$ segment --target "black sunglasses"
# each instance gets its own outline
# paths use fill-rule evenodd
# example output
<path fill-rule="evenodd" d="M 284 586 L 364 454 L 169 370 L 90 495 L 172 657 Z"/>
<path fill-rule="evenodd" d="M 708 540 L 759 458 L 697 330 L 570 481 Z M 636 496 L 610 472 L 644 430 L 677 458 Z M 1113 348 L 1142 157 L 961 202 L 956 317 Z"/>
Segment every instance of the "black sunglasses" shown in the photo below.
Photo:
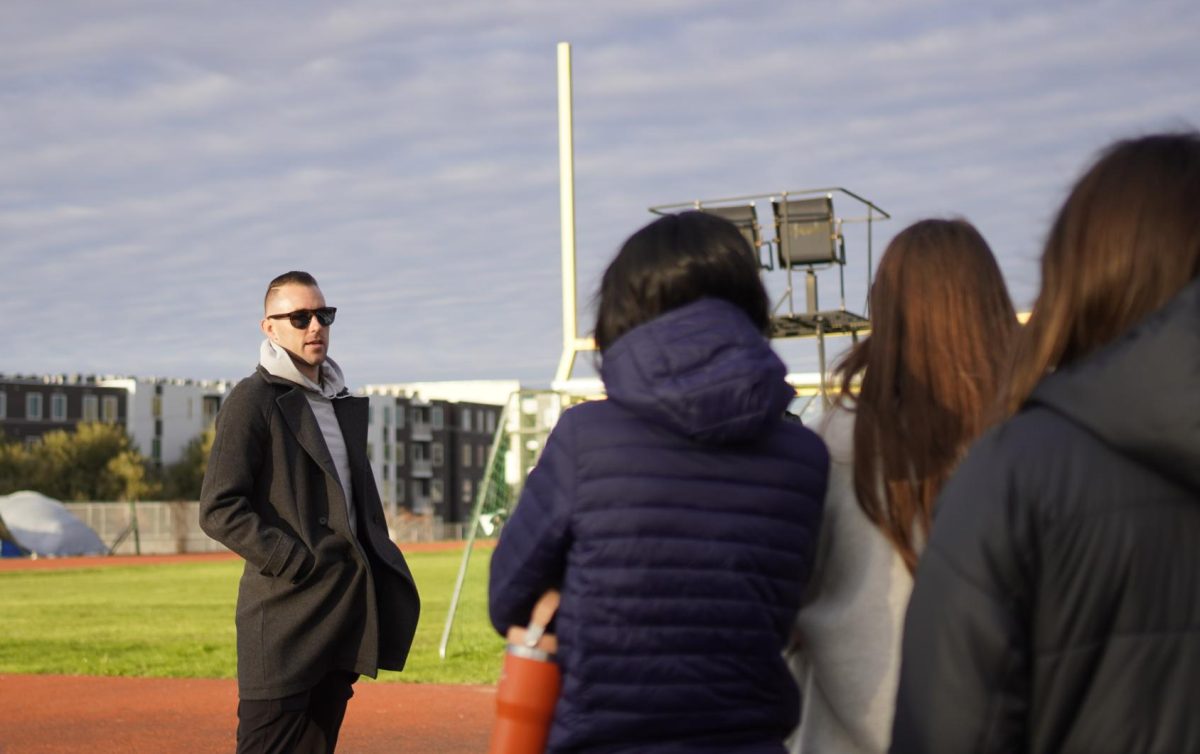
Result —
<path fill-rule="evenodd" d="M 336 307 L 322 307 L 315 309 L 300 309 L 288 313 L 272 315 L 267 315 L 266 319 L 280 319 L 287 318 L 296 329 L 304 329 L 308 327 L 313 317 L 316 317 L 320 325 L 328 327 L 334 322 L 337 309 Z"/>

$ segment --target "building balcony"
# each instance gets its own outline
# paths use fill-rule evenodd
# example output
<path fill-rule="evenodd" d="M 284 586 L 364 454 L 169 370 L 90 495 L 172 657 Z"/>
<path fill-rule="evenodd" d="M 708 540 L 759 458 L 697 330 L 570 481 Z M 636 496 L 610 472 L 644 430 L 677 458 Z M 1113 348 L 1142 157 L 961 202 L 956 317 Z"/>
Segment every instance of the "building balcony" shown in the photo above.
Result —
<path fill-rule="evenodd" d="M 430 497 L 418 497 L 412 500 L 412 510 L 415 514 L 424 515 L 433 514 L 433 503 Z"/>
<path fill-rule="evenodd" d="M 432 463 L 428 460 L 415 460 L 411 463 L 410 470 L 410 476 L 413 478 L 428 478 L 432 477 Z"/>

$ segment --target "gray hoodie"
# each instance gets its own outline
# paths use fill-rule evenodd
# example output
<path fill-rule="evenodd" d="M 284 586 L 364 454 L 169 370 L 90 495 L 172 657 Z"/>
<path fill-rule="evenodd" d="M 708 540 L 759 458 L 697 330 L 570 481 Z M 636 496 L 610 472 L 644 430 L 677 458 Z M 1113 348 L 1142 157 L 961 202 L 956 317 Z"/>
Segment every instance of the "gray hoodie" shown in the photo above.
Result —
<path fill-rule="evenodd" d="M 265 338 L 260 348 L 260 365 L 272 375 L 293 382 L 306 391 L 305 395 L 321 429 L 327 447 L 334 463 L 343 494 L 351 530 L 357 534 L 349 458 L 343 435 L 332 405 L 333 400 L 348 395 L 342 371 L 335 361 L 327 357 L 320 367 L 320 384 L 314 382 L 300 372 L 289 353 L 269 340 Z"/>

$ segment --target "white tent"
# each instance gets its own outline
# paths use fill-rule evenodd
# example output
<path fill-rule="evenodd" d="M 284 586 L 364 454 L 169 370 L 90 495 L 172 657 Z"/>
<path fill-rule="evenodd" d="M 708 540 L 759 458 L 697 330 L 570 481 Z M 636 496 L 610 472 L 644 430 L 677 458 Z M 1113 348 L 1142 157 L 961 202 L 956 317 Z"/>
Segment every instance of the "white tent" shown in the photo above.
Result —
<path fill-rule="evenodd" d="M 39 556 L 59 556 L 103 554 L 107 553 L 107 548 L 96 533 L 71 513 L 58 501 L 33 491 L 19 491 L 5 496 L 0 496 L 0 516 L 17 545 Z"/>

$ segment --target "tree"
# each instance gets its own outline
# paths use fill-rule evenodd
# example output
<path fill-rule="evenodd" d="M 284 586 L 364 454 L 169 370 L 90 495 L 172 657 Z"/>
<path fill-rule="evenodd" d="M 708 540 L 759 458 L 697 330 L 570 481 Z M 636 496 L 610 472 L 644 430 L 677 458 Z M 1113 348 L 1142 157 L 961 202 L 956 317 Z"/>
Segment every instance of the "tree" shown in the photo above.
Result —
<path fill-rule="evenodd" d="M 32 471 L 32 458 L 21 442 L 5 440 L 0 434 L 0 495 L 9 494 L 29 487 L 28 481 L 31 477 Z"/>
<path fill-rule="evenodd" d="M 71 432 L 58 430 L 46 433 L 38 443 L 27 448 L 14 449 L 11 442 L 0 451 L 0 469 L 13 471 L 13 479 L 3 478 L 3 486 L 15 489 L 31 489 L 56 499 L 74 501 L 132 499 L 150 495 L 156 490 L 144 459 L 133 446 L 123 427 L 104 423 L 81 423 Z"/>
<path fill-rule="evenodd" d="M 109 460 L 105 467 L 105 484 L 117 492 L 114 498 L 107 496 L 103 499 L 115 499 L 123 501 L 135 501 L 154 496 L 159 489 L 158 481 L 149 479 L 146 461 L 134 450 L 125 450 Z"/>
<path fill-rule="evenodd" d="M 162 492 L 165 500 L 199 500 L 200 491 L 215 435 L 215 428 L 209 427 L 191 440 L 185 448 L 181 459 L 164 470 L 162 480 Z"/>
<path fill-rule="evenodd" d="M 181 459 L 159 472 L 152 469 L 120 425 L 100 423 L 81 423 L 72 431 L 54 431 L 46 433 L 37 444 L 27 447 L 20 442 L 0 440 L 0 495 L 27 488 L 64 501 L 124 501 L 153 499 L 158 496 L 171 500 L 197 500 L 216 431 L 211 427 L 193 438 L 185 448 Z"/>

